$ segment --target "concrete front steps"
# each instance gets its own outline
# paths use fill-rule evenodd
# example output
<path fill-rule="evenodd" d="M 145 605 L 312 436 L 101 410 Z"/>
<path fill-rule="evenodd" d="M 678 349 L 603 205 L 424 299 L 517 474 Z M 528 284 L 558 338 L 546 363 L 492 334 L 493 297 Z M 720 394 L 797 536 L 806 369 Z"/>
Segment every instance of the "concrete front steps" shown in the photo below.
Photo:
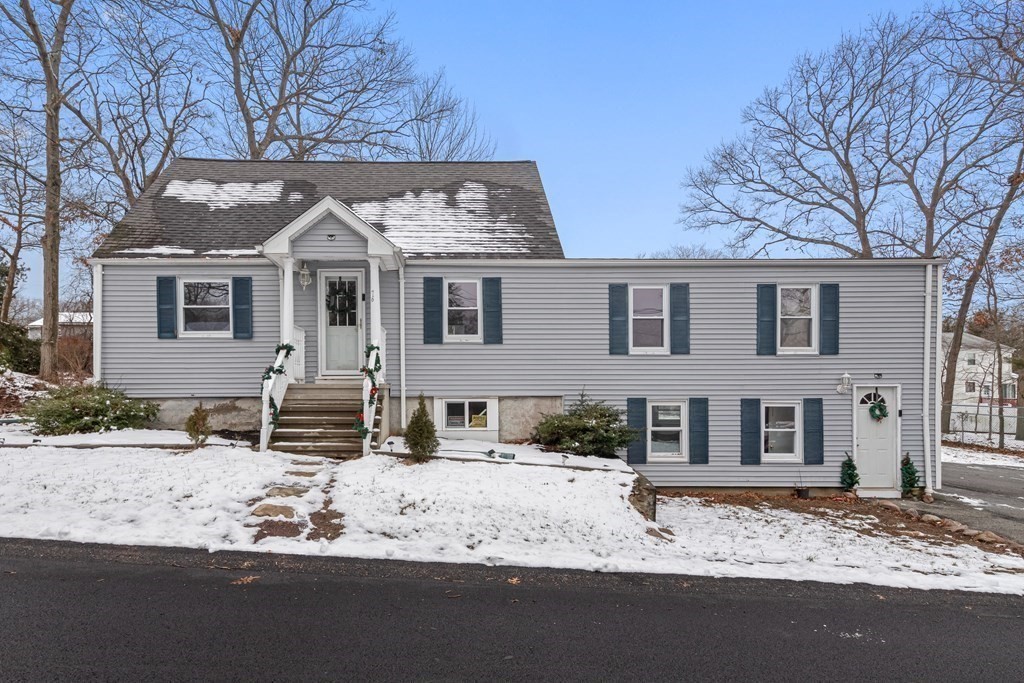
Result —
<path fill-rule="evenodd" d="M 361 385 L 334 383 L 320 384 L 292 384 L 288 388 L 280 408 L 278 427 L 272 432 L 269 446 L 271 450 L 343 459 L 362 456 L 362 438 L 353 428 L 357 415 L 362 412 Z"/>

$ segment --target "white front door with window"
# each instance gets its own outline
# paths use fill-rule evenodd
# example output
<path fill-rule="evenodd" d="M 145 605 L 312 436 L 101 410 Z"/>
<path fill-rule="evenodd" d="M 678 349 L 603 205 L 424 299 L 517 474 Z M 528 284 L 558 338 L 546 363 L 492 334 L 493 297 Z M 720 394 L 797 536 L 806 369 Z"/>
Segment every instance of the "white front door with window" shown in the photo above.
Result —
<path fill-rule="evenodd" d="M 363 301 L 362 272 L 320 271 L 319 283 L 320 375 L 356 374 L 362 365 L 363 353 Z"/>
<path fill-rule="evenodd" d="M 862 489 L 896 489 L 899 483 L 897 477 L 899 466 L 898 443 L 898 408 L 896 387 L 858 387 L 854 396 L 856 420 L 856 450 L 855 459 Z M 875 412 L 872 416 L 872 406 L 877 404 Z"/>

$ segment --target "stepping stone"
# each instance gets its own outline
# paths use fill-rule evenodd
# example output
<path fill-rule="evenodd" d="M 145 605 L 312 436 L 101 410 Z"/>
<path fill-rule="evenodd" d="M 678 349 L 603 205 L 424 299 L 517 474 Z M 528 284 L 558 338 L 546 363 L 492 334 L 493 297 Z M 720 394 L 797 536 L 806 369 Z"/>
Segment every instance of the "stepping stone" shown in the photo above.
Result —
<path fill-rule="evenodd" d="M 309 488 L 294 486 L 275 486 L 268 490 L 266 494 L 267 497 L 295 497 L 303 495 L 309 491 Z"/>
<path fill-rule="evenodd" d="M 255 508 L 251 514 L 257 517 L 284 517 L 287 519 L 293 519 L 295 515 L 295 511 L 291 507 L 279 505 L 264 503 Z"/>
<path fill-rule="evenodd" d="M 295 466 L 318 466 L 322 464 L 322 461 L 314 460 L 293 460 L 289 463 Z"/>
<path fill-rule="evenodd" d="M 294 470 L 285 472 L 286 475 L 302 477 L 309 478 L 315 477 L 319 472 L 311 471 L 302 471 Z"/>

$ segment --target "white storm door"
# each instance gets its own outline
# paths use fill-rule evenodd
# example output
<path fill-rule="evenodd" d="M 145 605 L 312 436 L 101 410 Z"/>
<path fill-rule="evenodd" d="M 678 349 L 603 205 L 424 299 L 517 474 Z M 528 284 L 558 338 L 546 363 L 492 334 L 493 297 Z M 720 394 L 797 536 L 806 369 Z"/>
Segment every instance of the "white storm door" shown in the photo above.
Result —
<path fill-rule="evenodd" d="M 321 374 L 350 374 L 358 372 L 362 364 L 363 346 L 361 342 L 363 326 L 362 273 L 343 273 L 327 271 L 321 273 L 320 286 L 320 316 Z"/>
<path fill-rule="evenodd" d="M 898 484 L 896 477 L 898 469 L 898 417 L 897 392 L 895 387 L 859 387 L 854 397 L 855 401 L 856 425 L 857 433 L 855 458 L 860 479 L 860 487 L 867 489 L 889 489 L 896 488 Z M 885 405 L 888 415 L 879 420 L 871 415 L 871 405 L 877 401 Z"/>

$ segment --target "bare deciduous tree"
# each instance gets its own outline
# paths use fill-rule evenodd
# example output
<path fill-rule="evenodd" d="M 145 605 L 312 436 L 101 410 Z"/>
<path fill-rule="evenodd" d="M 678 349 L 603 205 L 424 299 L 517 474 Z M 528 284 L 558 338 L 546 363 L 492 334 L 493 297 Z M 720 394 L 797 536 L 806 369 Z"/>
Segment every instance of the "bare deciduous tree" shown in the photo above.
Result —
<path fill-rule="evenodd" d="M 435 161 L 481 161 L 493 158 L 495 145 L 488 135 L 481 130 L 475 110 L 455 94 L 446 81 L 442 71 L 433 76 L 422 80 L 412 89 L 408 98 L 409 124 L 406 131 L 396 140 L 394 157 L 410 160 Z"/>
<path fill-rule="evenodd" d="M 6 258 L 6 274 L 4 279 L 2 302 L 0 306 L 0 322 L 9 322 L 17 286 L 23 275 L 22 260 L 24 251 L 39 248 L 43 220 L 44 184 L 38 162 L 43 153 L 43 141 L 22 118 L 7 108 L 0 110 L 0 251 Z"/>

